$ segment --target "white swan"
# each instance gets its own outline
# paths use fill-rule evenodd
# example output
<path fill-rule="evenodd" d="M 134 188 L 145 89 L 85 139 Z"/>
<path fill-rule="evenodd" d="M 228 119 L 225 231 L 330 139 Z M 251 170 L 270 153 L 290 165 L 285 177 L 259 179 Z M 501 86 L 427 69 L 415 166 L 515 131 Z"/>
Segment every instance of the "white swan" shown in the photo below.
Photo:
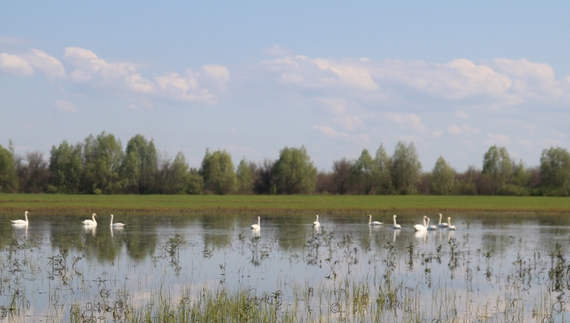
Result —
<path fill-rule="evenodd" d="M 432 231 L 437 230 L 437 226 L 433 225 L 429 225 L 430 219 L 431 218 L 427 217 L 427 222 L 426 227 L 427 225 L 427 230 Z"/>
<path fill-rule="evenodd" d="M 448 227 L 448 223 L 444 223 L 440 222 L 442 221 L 442 215 L 443 214 L 439 213 L 439 222 L 438 227 L 441 228 L 446 228 Z"/>
<path fill-rule="evenodd" d="M 417 224 L 413 225 L 413 229 L 416 231 L 425 231 L 427 227 L 426 222 L 427 216 L 424 216 L 423 219 L 423 225 L 421 224 Z"/>
<path fill-rule="evenodd" d="M 256 224 L 252 224 L 251 227 L 252 230 L 260 230 L 260 218 L 258 215 L 258 223 Z"/>
<path fill-rule="evenodd" d="M 451 219 L 452 218 L 448 217 L 448 222 L 449 224 L 447 228 L 449 229 L 447 230 L 456 230 L 456 227 L 452 225 L 451 224 Z"/>
<path fill-rule="evenodd" d="M 29 212 L 27 211 L 26 210 L 24 214 L 25 216 L 25 220 L 17 219 L 19 220 L 11 220 L 13 226 L 27 226 L 29 222 L 28 221 L 28 216 Z"/>
<path fill-rule="evenodd" d="M 97 226 L 97 221 L 96 223 L 95 217 L 97 216 L 94 212 L 92 215 L 92 220 L 87 219 L 82 222 L 84 226 Z"/>
<path fill-rule="evenodd" d="M 372 221 L 372 215 L 369 215 L 369 225 L 374 226 L 382 225 L 384 223 L 377 221 Z"/>
<path fill-rule="evenodd" d="M 124 223 L 116 222 L 118 223 L 113 223 L 113 220 L 114 216 L 115 215 L 111 214 L 110 227 L 117 228 L 123 228 L 126 226 Z"/>
<path fill-rule="evenodd" d="M 317 213 L 316 217 L 316 221 L 314 221 L 313 226 L 315 227 L 319 227 L 320 225 L 320 221 L 319 223 L 318 217 L 319 217 Z"/>
<path fill-rule="evenodd" d="M 401 225 L 397 224 L 396 221 L 396 215 L 393 215 L 393 219 L 394 223 L 392 228 L 396 230 L 397 229 L 401 229 Z"/>

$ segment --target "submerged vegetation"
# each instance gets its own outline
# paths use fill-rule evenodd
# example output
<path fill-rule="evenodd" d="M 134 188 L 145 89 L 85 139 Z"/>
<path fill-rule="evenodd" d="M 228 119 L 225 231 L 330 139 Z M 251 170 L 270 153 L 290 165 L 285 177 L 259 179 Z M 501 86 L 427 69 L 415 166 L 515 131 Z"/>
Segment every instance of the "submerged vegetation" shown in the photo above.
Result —
<path fill-rule="evenodd" d="M 331 224 L 325 217 L 321 228 L 315 229 L 308 223 L 287 229 L 279 223 L 262 225 L 261 234 L 251 234 L 246 220 L 238 232 L 228 232 L 213 240 L 160 226 L 161 235 L 150 259 L 136 259 L 127 254 L 115 253 L 110 262 L 97 261 L 92 252 L 105 253 L 108 246 L 120 251 L 129 238 L 129 229 L 83 233 L 78 240 L 71 230 L 49 236 L 17 229 L 1 237 L 5 243 L 0 252 L 0 319 L 13 322 L 348 322 L 565 322 L 570 317 L 570 270 L 568 238 L 559 237 L 558 229 L 545 238 L 525 235 L 526 225 L 496 234 L 480 234 L 484 224 L 469 221 L 460 223 L 460 231 L 441 230 L 434 232 L 413 233 L 410 228 L 394 231 L 387 227 L 369 227 L 363 217 L 362 225 L 350 227 Z M 202 233 L 203 237 L 215 235 L 218 223 Z M 286 241 L 299 232 L 303 233 L 292 243 Z M 67 238 L 73 244 L 62 244 Z M 199 223 L 195 226 L 201 228 L 207 224 Z"/>

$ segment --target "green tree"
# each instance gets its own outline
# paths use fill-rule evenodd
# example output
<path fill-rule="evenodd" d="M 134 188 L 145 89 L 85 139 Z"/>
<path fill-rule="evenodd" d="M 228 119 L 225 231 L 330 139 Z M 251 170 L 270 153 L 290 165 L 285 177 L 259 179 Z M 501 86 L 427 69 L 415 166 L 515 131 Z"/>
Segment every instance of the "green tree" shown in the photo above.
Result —
<path fill-rule="evenodd" d="M 49 182 L 50 174 L 47 161 L 43 157 L 43 153 L 39 152 L 26 153 L 25 163 L 23 158 L 19 156 L 16 159 L 16 166 L 20 182 L 19 187 L 19 191 L 25 193 L 46 193 Z"/>
<path fill-rule="evenodd" d="M 415 194 L 417 191 L 417 186 L 421 180 L 421 172 L 422 166 L 419 160 L 415 146 L 413 143 L 406 145 L 402 142 L 398 142 L 395 149 L 392 159 L 392 179 L 396 192 L 400 194 Z"/>
<path fill-rule="evenodd" d="M 204 185 L 204 181 L 198 170 L 194 168 L 191 168 L 189 172 L 187 173 L 186 178 L 186 182 L 185 193 L 189 194 L 196 195 L 202 194 Z"/>
<path fill-rule="evenodd" d="M 160 158 L 160 165 L 155 175 L 155 179 L 153 179 L 158 193 L 163 194 L 182 194 L 186 192 L 186 189 L 188 177 L 189 167 L 182 152 L 179 152 L 174 159 L 164 157 Z"/>
<path fill-rule="evenodd" d="M 238 182 L 238 192 L 241 194 L 250 194 L 253 189 L 253 174 L 249 163 L 243 158 L 238 165 L 236 173 Z"/>
<path fill-rule="evenodd" d="M 205 190 L 206 190 L 215 194 L 230 194 L 236 191 L 237 187 L 237 178 L 231 156 L 227 151 L 216 151 L 212 153 L 207 150 L 201 166 L 200 173 L 203 177 Z"/>
<path fill-rule="evenodd" d="M 437 160 L 432 171 L 430 183 L 430 193 L 438 195 L 445 195 L 450 194 L 453 192 L 455 181 L 455 170 L 446 162 L 444 158 L 440 156 Z"/>
<path fill-rule="evenodd" d="M 138 134 L 130 139 L 127 145 L 125 153 L 125 158 L 121 166 L 121 170 L 120 174 L 122 178 L 127 180 L 126 189 L 128 193 L 143 194 L 155 193 L 157 190 L 155 182 L 157 178 L 158 162 L 157 153 L 153 141 L 147 141 L 144 136 Z"/>
<path fill-rule="evenodd" d="M 332 193 L 335 193 L 343 195 L 348 193 L 350 188 L 350 162 L 344 158 L 333 162 L 333 171 L 331 175 Z"/>
<path fill-rule="evenodd" d="M 540 169 L 541 183 L 539 191 L 539 194 L 546 195 L 557 195 L 566 196 L 570 195 L 570 154 L 566 149 L 558 147 L 556 148 L 551 147 L 550 149 L 543 149 L 540 160 Z"/>
<path fill-rule="evenodd" d="M 484 156 L 482 173 L 485 181 L 488 183 L 488 189 L 490 194 L 497 194 L 502 187 L 509 182 L 512 172 L 512 162 L 508 153 L 505 147 L 498 147 L 494 145 L 486 152 Z"/>
<path fill-rule="evenodd" d="M 363 149 L 363 150 L 359 158 L 352 163 L 350 169 L 350 176 L 351 182 L 354 186 L 359 194 L 370 194 L 376 185 L 375 171 L 376 167 L 375 162 L 370 154 L 367 149 Z"/>
<path fill-rule="evenodd" d="M 274 166 L 275 182 L 278 193 L 287 194 L 310 194 L 314 192 L 317 179 L 317 170 L 310 158 L 304 146 L 300 148 L 290 148 L 286 147 L 280 151 L 280 155 Z"/>
<path fill-rule="evenodd" d="M 376 153 L 374 160 L 373 174 L 374 180 L 376 184 L 376 190 L 378 194 L 391 194 L 393 191 L 391 172 L 392 162 L 385 150 L 383 144 L 381 144 Z"/>
<path fill-rule="evenodd" d="M 120 181 L 119 171 L 122 163 L 124 154 L 122 150 L 122 145 L 120 141 L 116 139 L 112 134 L 106 134 L 103 132 L 95 138 L 91 135 L 85 139 L 84 146 L 84 170 L 82 183 L 84 191 L 88 193 L 96 194 L 105 193 L 103 194 L 121 193 L 125 183 Z"/>
<path fill-rule="evenodd" d="M 0 145 L 0 193 L 8 193 L 17 191 L 19 183 L 15 160 L 14 151 L 10 141 L 10 149 L 7 149 Z"/>
<path fill-rule="evenodd" d="M 82 150 L 82 145 L 80 144 L 73 146 L 64 140 L 58 147 L 52 146 L 50 153 L 49 171 L 51 176 L 49 192 L 71 194 L 80 192 L 80 183 L 83 171 Z"/>

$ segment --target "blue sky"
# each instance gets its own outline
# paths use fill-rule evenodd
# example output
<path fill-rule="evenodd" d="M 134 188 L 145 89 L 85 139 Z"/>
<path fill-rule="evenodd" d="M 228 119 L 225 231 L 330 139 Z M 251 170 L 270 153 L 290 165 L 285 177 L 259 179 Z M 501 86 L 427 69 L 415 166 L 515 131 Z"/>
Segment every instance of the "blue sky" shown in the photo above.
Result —
<path fill-rule="evenodd" d="M 431 170 L 440 155 L 460 172 L 472 165 L 481 168 L 483 155 L 492 145 L 505 146 L 512 158 L 532 167 L 538 165 L 542 150 L 554 146 L 568 149 L 570 110 L 570 19 L 570 3 L 563 2 L 497 1 L 459 2 L 441 1 L 371 2 L 350 3 L 343 1 L 202 1 L 172 1 L 165 3 L 150 1 L 47 2 L 15 1 L 0 5 L 0 144 L 6 147 L 11 139 L 18 154 L 40 150 L 48 159 L 51 147 L 65 140 L 73 144 L 104 131 L 120 138 L 124 146 L 137 133 L 154 140 L 156 147 L 168 157 L 182 151 L 192 167 L 199 167 L 206 150 L 229 150 L 237 164 L 241 158 L 258 162 L 266 158 L 276 159 L 281 148 L 305 146 L 318 169 L 330 170 L 335 159 L 357 159 L 364 147 L 374 153 L 382 143 L 390 155 L 398 141 L 414 142 L 425 172 Z"/>

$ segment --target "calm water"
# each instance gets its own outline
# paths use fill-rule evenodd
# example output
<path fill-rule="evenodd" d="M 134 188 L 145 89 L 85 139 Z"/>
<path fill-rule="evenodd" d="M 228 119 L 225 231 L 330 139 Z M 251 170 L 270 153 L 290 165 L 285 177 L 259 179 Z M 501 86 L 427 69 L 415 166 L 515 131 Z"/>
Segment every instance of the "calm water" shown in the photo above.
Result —
<path fill-rule="evenodd" d="M 507 321 L 558 322 L 570 320 L 568 301 L 570 285 L 570 262 L 566 262 L 570 238 L 570 216 L 474 215 L 449 214 L 457 231 L 441 229 L 434 232 L 414 233 L 412 224 L 421 222 L 421 215 L 398 215 L 402 230 L 392 230 L 392 216 L 374 216 L 374 220 L 387 222 L 380 227 L 369 227 L 368 216 L 320 215 L 320 229 L 311 227 L 315 216 L 261 216 L 261 231 L 255 233 L 249 227 L 258 220 L 256 216 L 211 215 L 203 216 L 115 216 L 115 221 L 128 224 L 125 230 L 109 229 L 109 215 L 99 215 L 97 228 L 85 229 L 80 222 L 90 216 L 46 216 L 31 214 L 28 228 L 17 228 L 10 225 L 11 218 L 0 217 L 0 320 L 35 322 L 67 322 L 72 304 L 97 321 L 113 321 L 111 307 L 131 305 L 142 308 L 153 306 L 153 296 L 164 292 L 176 303 L 185 289 L 214 290 L 222 288 L 232 291 L 251 290 L 257 295 L 279 295 L 280 302 L 290 305 L 301 300 L 305 305 L 295 307 L 297 311 L 320 314 L 303 314 L 308 322 L 316 315 L 330 321 L 363 321 L 357 317 L 350 317 L 350 308 L 342 308 L 342 293 L 353 293 L 356 287 L 365 288 L 371 299 L 369 308 L 390 308 L 387 318 L 405 317 L 407 311 L 417 311 L 420 320 L 503 322 Z M 392 287 L 398 303 L 377 300 L 389 292 Z M 432 213 L 432 224 L 439 218 Z M 320 297 L 311 297 L 320 290 Z"/>

